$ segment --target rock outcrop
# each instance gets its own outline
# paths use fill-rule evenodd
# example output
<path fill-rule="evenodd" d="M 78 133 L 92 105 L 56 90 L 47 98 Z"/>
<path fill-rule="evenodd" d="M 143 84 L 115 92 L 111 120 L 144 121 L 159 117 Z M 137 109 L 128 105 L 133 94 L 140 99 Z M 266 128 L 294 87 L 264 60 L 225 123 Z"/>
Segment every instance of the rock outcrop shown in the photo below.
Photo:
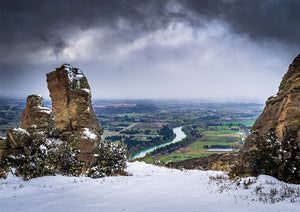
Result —
<path fill-rule="evenodd" d="M 55 127 L 54 117 L 52 112 L 49 108 L 45 107 L 44 106 L 43 98 L 39 95 L 31 95 L 27 97 L 27 100 L 26 107 L 24 110 L 22 116 L 22 121 L 21 128 L 24 129 L 31 134 L 44 134 L 52 131 L 56 128 Z"/>
<path fill-rule="evenodd" d="M 47 81 L 51 99 L 52 101 L 52 106 L 57 130 L 60 134 L 61 140 L 66 140 L 70 143 L 75 145 L 80 151 L 80 157 L 84 160 L 91 160 L 92 158 L 91 153 L 95 147 L 99 144 L 103 130 L 97 119 L 92 107 L 90 87 L 87 80 L 82 71 L 68 64 L 65 64 L 53 71 L 47 74 Z"/>
<path fill-rule="evenodd" d="M 251 129 L 251 133 L 246 140 L 244 146 L 239 154 L 239 158 L 235 163 L 230 172 L 230 175 L 234 177 L 238 175 L 241 176 L 249 175 L 256 176 L 263 174 L 271 175 L 283 181 L 291 183 L 300 183 L 300 55 L 298 55 L 290 66 L 281 83 L 277 95 L 269 98 L 266 102 L 264 110 Z"/>
<path fill-rule="evenodd" d="M 84 75 L 80 69 L 74 68 L 69 64 L 65 64 L 58 68 L 54 71 L 47 74 L 47 81 L 51 99 L 52 101 L 52 105 L 55 118 L 55 122 L 58 129 L 67 134 L 75 132 L 83 128 L 88 128 L 95 134 L 99 137 L 102 133 L 102 129 L 98 122 L 93 110 L 91 100 L 91 94 L 90 87 L 87 81 L 87 79 Z"/>
<path fill-rule="evenodd" d="M 297 134 L 296 143 L 300 143 L 300 53 L 292 63 L 289 67 L 288 71 L 283 78 L 278 91 L 277 95 L 271 97 L 266 101 L 266 105 L 262 113 L 256 121 L 251 130 L 258 133 L 256 134 L 251 134 L 247 139 L 243 147 L 243 151 L 248 151 L 255 147 L 253 141 L 256 135 L 264 136 L 271 132 L 275 132 L 278 138 L 278 141 L 281 142 L 288 133 L 293 132 Z"/>
<path fill-rule="evenodd" d="M 40 138 L 44 136 L 54 130 L 55 130 L 55 126 L 54 119 L 52 112 L 48 107 L 44 107 L 43 98 L 39 95 L 34 95 L 34 94 L 27 97 L 26 107 L 23 112 L 22 117 L 22 123 L 20 128 L 16 128 L 7 130 L 7 149 L 18 149 L 30 146 L 34 139 Z"/>
<path fill-rule="evenodd" d="M 22 117 L 22 123 L 20 128 L 7 129 L 7 135 L 5 139 L 0 139 L 0 159 L 6 155 L 11 154 L 17 154 L 21 152 L 25 147 L 29 147 L 32 143 L 36 139 L 42 138 L 50 133 L 55 130 L 55 126 L 54 117 L 51 110 L 44 106 L 43 99 L 40 95 L 34 95 L 34 94 L 27 97 L 26 107 L 23 112 Z"/>
<path fill-rule="evenodd" d="M 48 87 L 52 101 L 53 114 L 49 108 L 44 107 L 43 98 L 39 95 L 31 95 L 27 97 L 26 107 L 23 112 L 21 128 L 7 130 L 7 139 L 1 139 L 0 144 L 3 154 L 10 152 L 15 149 L 21 149 L 29 146 L 36 140 L 40 140 L 48 136 L 58 138 L 74 148 L 80 151 L 79 156 L 80 160 L 89 162 L 94 160 L 97 155 L 95 151 L 100 143 L 101 137 L 103 130 L 99 123 L 92 107 L 90 87 L 87 80 L 82 71 L 67 64 L 65 64 L 53 71 L 47 74 L 47 79 Z"/>

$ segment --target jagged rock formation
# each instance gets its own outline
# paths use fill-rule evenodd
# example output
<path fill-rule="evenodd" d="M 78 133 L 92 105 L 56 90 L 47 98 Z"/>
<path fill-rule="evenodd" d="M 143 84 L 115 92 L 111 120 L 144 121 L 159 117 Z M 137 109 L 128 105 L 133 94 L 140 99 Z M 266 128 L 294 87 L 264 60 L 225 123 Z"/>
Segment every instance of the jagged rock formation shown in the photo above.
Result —
<path fill-rule="evenodd" d="M 71 176 L 86 176 L 96 178 L 112 175 L 126 173 L 123 171 L 126 166 L 126 147 L 121 143 L 116 145 L 110 142 L 101 142 L 102 128 L 98 122 L 92 107 L 90 88 L 86 78 L 82 72 L 68 64 L 64 64 L 59 68 L 52 72 L 47 74 L 47 80 L 51 98 L 53 102 L 53 115 L 50 109 L 43 107 L 43 99 L 37 95 L 32 95 L 27 98 L 27 104 L 22 117 L 22 128 L 12 129 L 7 131 L 7 139 L 0 138 L 0 178 L 6 178 L 10 170 L 14 168 L 16 175 L 21 176 L 26 180 L 36 177 L 59 174 Z M 14 156 L 9 156 L 9 154 L 14 154 Z"/>
<path fill-rule="evenodd" d="M 6 139 L 0 139 L 0 159 L 8 154 L 15 153 L 20 153 L 24 147 L 27 147 L 31 145 L 34 139 L 42 138 L 44 136 L 48 133 L 55 129 L 55 125 L 52 112 L 49 108 L 44 107 L 43 98 L 39 95 L 31 95 L 27 97 L 26 107 L 24 110 L 22 116 L 22 123 L 20 128 L 16 128 L 7 130 L 7 134 Z"/>
<path fill-rule="evenodd" d="M 74 144 L 81 151 L 80 156 L 83 160 L 91 160 L 91 153 L 99 143 L 103 130 L 101 126 L 98 122 L 93 110 L 91 100 L 91 94 L 90 87 L 87 80 L 82 71 L 68 64 L 65 64 L 53 71 L 47 74 L 47 81 L 51 99 L 52 101 L 52 107 L 55 119 L 56 127 L 61 136 L 61 140 L 66 140 L 70 143 Z"/>
<path fill-rule="evenodd" d="M 92 161 L 96 158 L 93 154 L 100 142 L 103 131 L 92 108 L 90 87 L 87 80 L 82 71 L 67 64 L 65 64 L 53 71 L 47 74 L 47 79 L 48 87 L 52 101 L 53 114 L 49 108 L 44 107 L 43 98 L 38 95 L 31 95 L 27 97 L 27 103 L 22 115 L 22 121 L 21 128 L 7 130 L 7 140 L 1 139 L 0 144 L 5 153 L 12 149 L 21 149 L 30 145 L 34 140 L 41 139 L 45 136 L 55 136 L 66 142 L 74 148 L 80 150 L 79 159 L 83 161 Z"/>
<path fill-rule="evenodd" d="M 23 112 L 22 117 L 22 123 L 20 128 L 16 128 L 7 130 L 7 134 L 6 147 L 10 149 L 19 149 L 24 147 L 28 147 L 33 141 L 33 140 L 44 136 L 45 134 L 55 130 L 55 125 L 54 118 L 52 112 L 48 107 L 44 107 L 43 98 L 39 95 L 34 95 L 34 94 L 27 97 L 26 107 Z"/>
<path fill-rule="evenodd" d="M 21 128 L 16 128 L 7 130 L 6 148 L 11 149 L 19 149 L 30 146 L 34 139 L 43 136 L 50 131 L 55 129 L 55 125 L 52 112 L 49 108 L 44 107 L 43 98 L 39 95 L 34 95 L 34 94 L 27 97 L 26 107 L 23 112 L 22 117 L 22 121 Z"/>
<path fill-rule="evenodd" d="M 55 125 L 54 118 L 52 111 L 48 108 L 44 106 L 43 98 L 39 95 L 31 95 L 27 97 L 27 100 L 26 107 L 24 110 L 22 116 L 22 121 L 21 128 L 24 129 L 31 134 L 43 134 L 51 131 L 55 129 Z"/>
<path fill-rule="evenodd" d="M 283 78 L 278 91 L 277 95 L 271 97 L 266 101 L 266 105 L 263 112 L 256 121 L 251 130 L 257 132 L 261 136 L 266 135 L 272 131 L 277 135 L 279 142 L 281 142 L 284 138 L 284 136 L 291 132 L 296 132 L 297 135 L 296 142 L 300 144 L 300 53 L 292 63 L 289 67 L 288 71 Z M 254 147 L 253 140 L 257 134 L 251 134 L 247 139 L 243 147 L 243 151 L 247 151 Z"/>

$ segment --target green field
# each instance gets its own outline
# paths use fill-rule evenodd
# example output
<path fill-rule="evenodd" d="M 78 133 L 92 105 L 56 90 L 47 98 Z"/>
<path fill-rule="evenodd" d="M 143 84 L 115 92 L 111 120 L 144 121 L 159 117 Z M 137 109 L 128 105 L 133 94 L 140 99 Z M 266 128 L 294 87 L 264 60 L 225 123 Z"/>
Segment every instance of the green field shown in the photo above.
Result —
<path fill-rule="evenodd" d="M 119 107 L 117 102 L 114 108 L 115 112 L 105 113 L 98 113 L 99 120 L 105 130 L 104 137 L 114 135 L 123 137 L 113 141 L 118 142 L 126 142 L 129 148 L 138 148 L 134 151 L 130 151 L 130 155 L 146 144 L 150 142 L 149 136 L 158 136 L 158 130 L 162 128 L 162 125 L 168 125 L 173 127 L 180 126 L 186 126 L 191 127 L 204 136 L 202 138 L 198 138 L 194 141 L 170 151 L 167 151 L 146 157 L 143 160 L 149 163 L 159 163 L 162 165 L 169 161 L 175 161 L 207 156 L 211 154 L 225 152 L 208 152 L 207 150 L 211 148 L 217 148 L 226 149 L 231 148 L 235 151 L 239 151 L 250 129 L 260 112 L 262 105 L 254 104 L 218 103 L 205 103 L 165 102 L 156 102 L 155 106 L 157 110 L 146 111 L 142 112 L 138 110 L 134 111 L 132 109 L 133 102 L 130 101 L 131 107 L 125 110 Z M 127 134 L 123 132 L 131 130 L 139 130 L 132 134 Z M 145 108 L 153 108 L 151 105 Z M 131 112 L 123 112 L 125 111 L 133 111 Z"/>
<path fill-rule="evenodd" d="M 225 149 L 234 149 L 235 152 L 240 150 L 238 149 L 242 147 L 241 143 L 240 145 L 242 135 L 232 134 L 234 135 L 228 134 L 232 131 L 228 130 L 227 132 L 225 129 L 229 129 L 228 127 L 224 127 L 224 134 L 220 134 L 216 135 L 216 132 L 220 129 L 215 128 L 216 131 L 203 131 L 202 132 L 204 136 L 201 138 L 185 147 L 179 149 L 167 155 L 160 155 L 156 157 L 147 157 L 143 160 L 147 163 L 150 163 L 160 165 L 165 165 L 170 162 L 175 162 L 195 158 L 204 157 L 208 156 L 212 154 L 221 154 L 225 152 L 220 152 L 206 151 L 214 147 Z M 240 128 L 239 131 L 243 132 Z"/>

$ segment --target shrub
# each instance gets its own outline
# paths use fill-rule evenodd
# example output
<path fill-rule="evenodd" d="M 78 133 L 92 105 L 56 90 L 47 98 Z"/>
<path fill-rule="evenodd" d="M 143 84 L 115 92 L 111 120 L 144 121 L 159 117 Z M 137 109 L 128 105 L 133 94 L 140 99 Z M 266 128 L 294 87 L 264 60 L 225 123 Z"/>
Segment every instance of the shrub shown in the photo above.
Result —
<path fill-rule="evenodd" d="M 297 133 L 296 131 L 287 131 L 283 136 L 283 140 L 279 142 L 276 134 L 273 131 L 268 134 L 263 136 L 257 134 L 256 138 L 254 139 L 254 143 L 257 149 L 243 153 L 241 157 L 236 163 L 231 170 L 230 175 L 231 177 L 238 176 L 243 176 L 248 175 L 257 176 L 261 174 L 271 175 L 282 181 L 290 183 L 300 183 L 300 144 L 296 143 Z"/>
<path fill-rule="evenodd" d="M 97 149 L 97 155 L 96 153 L 97 160 L 94 161 L 87 164 L 86 176 L 93 177 L 91 178 L 96 178 L 113 175 L 120 174 L 124 174 L 124 171 L 123 171 L 126 167 L 127 155 L 126 157 L 127 150 L 126 146 L 122 143 L 115 144 L 109 141 L 105 143 L 100 143 L 100 144 Z"/>
<path fill-rule="evenodd" d="M 15 156 L 11 155 L 2 160 L 0 164 L 0 177 L 5 178 L 8 172 L 14 169 L 14 173 L 18 176 L 23 176 L 24 180 L 28 180 L 36 177 L 59 174 L 69 176 L 87 176 L 95 178 L 124 173 L 123 170 L 126 166 L 126 147 L 121 143 L 116 145 L 110 142 L 104 143 L 101 142 L 96 151 L 95 160 L 91 162 L 85 162 L 78 160 L 79 151 L 75 149 L 66 142 L 52 138 L 45 138 L 41 140 L 34 141 L 31 146 L 24 148 L 23 153 Z"/>

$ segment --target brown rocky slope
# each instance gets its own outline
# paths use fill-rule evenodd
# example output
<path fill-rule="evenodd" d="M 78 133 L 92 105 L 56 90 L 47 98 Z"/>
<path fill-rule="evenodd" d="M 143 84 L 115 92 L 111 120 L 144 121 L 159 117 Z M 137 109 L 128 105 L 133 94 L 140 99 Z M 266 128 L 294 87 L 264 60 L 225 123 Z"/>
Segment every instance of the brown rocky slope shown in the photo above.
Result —
<path fill-rule="evenodd" d="M 277 95 L 271 97 L 266 101 L 266 105 L 262 113 L 256 121 L 251 129 L 251 135 L 249 135 L 244 145 L 240 154 L 239 159 L 233 167 L 231 171 L 231 176 L 242 175 L 252 175 L 256 176 L 261 174 L 265 174 L 273 176 L 283 181 L 294 183 L 300 183 L 300 53 L 289 67 L 288 71 L 284 76 L 280 85 Z"/>
<path fill-rule="evenodd" d="M 278 137 L 280 143 L 285 135 L 290 131 L 298 132 L 297 133 L 296 143 L 300 143 L 300 53 L 294 60 L 292 64 L 289 67 L 288 72 L 284 76 L 279 87 L 279 91 L 275 96 L 271 96 L 266 102 L 266 105 L 263 112 L 258 118 L 252 127 L 251 131 L 256 131 L 260 135 L 267 135 L 270 131 L 274 131 Z M 256 135 L 257 134 L 251 134 L 247 139 L 243 147 L 243 151 L 247 151 L 254 147 L 253 141 Z"/>

